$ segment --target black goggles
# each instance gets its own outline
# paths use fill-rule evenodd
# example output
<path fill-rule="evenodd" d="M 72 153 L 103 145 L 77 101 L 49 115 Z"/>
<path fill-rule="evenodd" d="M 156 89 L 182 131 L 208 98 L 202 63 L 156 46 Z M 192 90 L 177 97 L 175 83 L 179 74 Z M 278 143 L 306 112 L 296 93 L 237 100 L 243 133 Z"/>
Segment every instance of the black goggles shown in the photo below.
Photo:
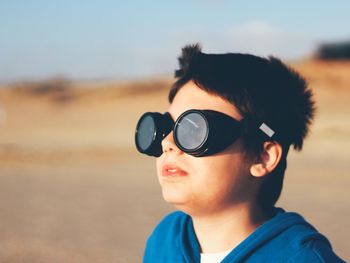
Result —
<path fill-rule="evenodd" d="M 139 152 L 152 156 L 158 157 L 163 153 L 161 144 L 162 140 L 172 131 L 175 144 L 182 151 L 196 157 L 208 156 L 222 151 L 232 144 L 235 140 L 241 136 L 243 128 L 243 120 L 239 121 L 221 112 L 210 110 L 196 110 L 192 109 L 182 113 L 175 122 L 173 120 L 168 112 L 163 114 L 155 112 L 148 112 L 142 115 L 138 122 L 136 129 L 135 138 L 136 146 Z"/>

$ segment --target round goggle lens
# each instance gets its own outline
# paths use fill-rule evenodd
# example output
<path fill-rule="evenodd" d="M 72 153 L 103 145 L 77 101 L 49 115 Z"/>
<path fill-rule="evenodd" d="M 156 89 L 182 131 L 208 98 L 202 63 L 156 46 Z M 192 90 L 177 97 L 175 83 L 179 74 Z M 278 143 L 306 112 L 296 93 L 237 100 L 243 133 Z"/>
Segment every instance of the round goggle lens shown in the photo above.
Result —
<path fill-rule="evenodd" d="M 184 148 L 189 150 L 193 150 L 197 148 L 202 145 L 205 140 L 207 136 L 208 130 L 207 123 L 203 116 L 197 113 L 190 113 L 185 115 L 182 119 L 178 121 L 176 129 L 176 137 L 180 145 Z"/>
<path fill-rule="evenodd" d="M 150 116 L 145 116 L 140 122 L 137 131 L 137 135 L 136 140 L 139 147 L 143 150 L 147 150 L 151 145 L 152 144 L 155 132 L 155 123 L 152 117 Z"/>

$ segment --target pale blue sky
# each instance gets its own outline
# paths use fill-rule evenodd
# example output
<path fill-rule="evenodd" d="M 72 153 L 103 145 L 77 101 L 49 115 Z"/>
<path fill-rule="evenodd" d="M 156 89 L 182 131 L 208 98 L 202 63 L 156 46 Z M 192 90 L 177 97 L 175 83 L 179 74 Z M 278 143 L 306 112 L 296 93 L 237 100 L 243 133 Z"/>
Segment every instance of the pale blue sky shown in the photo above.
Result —
<path fill-rule="evenodd" d="M 264 56 L 272 54 L 287 59 L 297 59 L 311 54 L 317 44 L 326 41 L 350 40 L 350 1 L 344 0 L 322 1 L 318 0 L 303 1 L 299 0 L 288 1 L 267 0 L 263 1 L 221 0 L 134 1 L 90 0 L 0 0 L 0 82 L 7 82 L 15 80 L 38 80 L 56 76 L 64 76 L 74 79 L 125 79 L 150 77 L 156 75 L 172 74 L 177 65 L 176 59 L 182 46 L 188 43 L 202 42 L 204 52 L 247 52 Z"/>

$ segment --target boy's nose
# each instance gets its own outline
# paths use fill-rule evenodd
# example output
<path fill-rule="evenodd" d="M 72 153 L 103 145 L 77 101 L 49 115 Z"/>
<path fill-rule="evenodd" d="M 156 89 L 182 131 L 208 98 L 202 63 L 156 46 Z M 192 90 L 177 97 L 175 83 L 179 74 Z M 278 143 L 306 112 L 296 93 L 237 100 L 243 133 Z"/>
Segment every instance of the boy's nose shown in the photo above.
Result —
<path fill-rule="evenodd" d="M 171 152 L 178 153 L 183 153 L 176 145 L 174 141 L 173 135 L 173 131 L 171 131 L 162 141 L 161 143 L 162 147 L 163 153 L 167 153 Z"/>

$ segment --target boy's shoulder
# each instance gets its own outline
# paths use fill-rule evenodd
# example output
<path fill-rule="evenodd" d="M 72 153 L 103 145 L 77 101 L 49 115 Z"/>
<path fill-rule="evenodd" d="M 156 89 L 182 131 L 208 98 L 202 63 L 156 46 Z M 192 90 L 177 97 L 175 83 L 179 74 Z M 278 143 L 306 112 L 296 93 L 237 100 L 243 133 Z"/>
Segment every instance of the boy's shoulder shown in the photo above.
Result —
<path fill-rule="evenodd" d="M 189 220 L 191 220 L 190 216 L 180 211 L 174 211 L 164 217 L 158 224 L 153 231 L 149 237 L 147 242 L 147 246 L 154 244 L 155 245 L 159 243 L 163 243 L 172 244 L 177 246 L 178 245 L 173 243 L 178 243 L 178 239 L 183 235 L 184 228 L 186 228 Z"/>
<path fill-rule="evenodd" d="M 227 263 L 236 262 L 286 262 L 290 263 L 309 262 L 321 263 L 330 262 L 344 262 L 333 251 L 330 243 L 326 237 L 319 232 L 299 214 L 292 212 L 286 212 L 282 209 L 277 209 L 277 214 L 271 219 L 254 231 L 251 235 L 235 248 L 230 253 L 223 262 Z"/>
<path fill-rule="evenodd" d="M 305 243 L 300 245 L 299 249 L 295 250 L 293 254 L 286 260 L 286 263 L 296 263 L 305 262 L 326 263 L 330 262 L 335 263 L 346 263 L 336 255 L 330 246 L 324 242 L 317 240 L 310 240 Z"/>
<path fill-rule="evenodd" d="M 154 236 L 161 233 L 164 238 L 164 234 L 168 235 L 174 233 L 178 233 L 178 231 L 183 225 L 190 217 L 188 215 L 181 211 L 174 211 L 164 217 L 158 224 L 155 228 L 151 236 Z"/>
<path fill-rule="evenodd" d="M 149 237 L 147 241 L 144 256 L 143 262 L 184 262 L 182 248 L 182 241 L 184 237 L 188 223 L 190 217 L 186 214 L 180 211 L 176 211 L 169 214 L 163 218 L 155 228 L 152 233 Z"/>
<path fill-rule="evenodd" d="M 344 262 L 335 254 L 329 241 L 324 235 L 319 232 L 310 224 L 306 223 L 293 226 L 281 233 L 280 242 L 283 242 L 287 249 L 284 254 L 285 258 L 285 262 L 289 263 L 306 262 L 316 262 L 320 263 L 333 262 Z"/>
<path fill-rule="evenodd" d="M 230 252 L 223 262 L 227 263 L 236 262 L 285 262 L 289 263 L 304 262 L 316 262 L 320 263 L 331 262 L 344 262 L 334 252 L 328 239 L 320 233 L 299 214 L 291 212 L 286 212 L 282 209 L 277 209 L 278 213 L 271 219 L 258 228 L 247 238 Z M 144 258 L 144 262 L 199 262 L 199 249 L 195 233 L 193 229 L 193 223 L 190 216 L 180 211 L 176 211 L 169 214 L 162 219 L 156 227 L 148 239 L 146 246 Z"/>
<path fill-rule="evenodd" d="M 189 215 L 181 211 L 174 211 L 168 214 L 159 222 L 158 226 L 161 225 L 165 225 L 170 223 L 172 224 L 181 222 L 181 221 L 186 219 L 189 218 Z"/>

